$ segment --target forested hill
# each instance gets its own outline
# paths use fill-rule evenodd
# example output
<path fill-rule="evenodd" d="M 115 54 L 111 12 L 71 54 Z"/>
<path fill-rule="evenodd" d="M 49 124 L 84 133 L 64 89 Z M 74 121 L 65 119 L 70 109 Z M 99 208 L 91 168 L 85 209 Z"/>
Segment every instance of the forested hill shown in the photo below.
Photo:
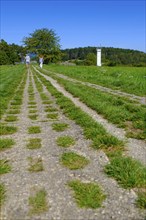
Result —
<path fill-rule="evenodd" d="M 112 66 L 117 65 L 122 65 L 141 66 L 146 66 L 146 53 L 139 51 L 135 50 L 118 48 L 108 47 L 102 47 L 102 63 L 106 65 Z M 69 60 L 83 60 L 85 61 L 87 57 L 88 54 L 92 54 L 96 55 L 96 47 L 80 47 L 78 48 L 68 49 L 62 50 L 62 52 L 64 55 L 63 59 L 64 61 Z M 78 63 L 80 63 L 79 61 Z"/>

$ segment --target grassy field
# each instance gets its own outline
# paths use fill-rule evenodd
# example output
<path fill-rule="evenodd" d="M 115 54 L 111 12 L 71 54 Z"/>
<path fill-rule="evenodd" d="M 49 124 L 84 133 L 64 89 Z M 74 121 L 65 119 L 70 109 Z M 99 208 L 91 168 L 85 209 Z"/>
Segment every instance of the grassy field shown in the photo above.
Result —
<path fill-rule="evenodd" d="M 65 75 L 79 80 L 96 84 L 108 87 L 114 89 L 118 89 L 122 91 L 140 96 L 144 96 L 146 93 L 146 72 L 144 67 L 100 67 L 100 68 L 92 66 L 86 67 L 88 66 L 68 66 L 54 65 L 50 65 L 48 66 L 44 65 L 44 68 L 55 72 L 64 74 Z"/>
<path fill-rule="evenodd" d="M 1 103 L 0 114 L 0 118 L 4 113 L 7 107 L 9 102 L 12 98 L 13 97 L 15 92 L 23 77 L 25 72 L 25 69 L 23 65 L 12 66 L 8 65 L 10 66 L 1 66 L 0 69 L 0 97 Z"/>
<path fill-rule="evenodd" d="M 117 95 L 113 95 L 93 88 L 88 87 L 79 83 L 74 83 L 60 78 L 55 75 L 55 76 L 51 73 L 47 73 L 49 74 L 58 81 L 58 83 L 62 84 L 65 88 L 68 91 L 76 97 L 79 97 L 81 101 L 101 115 L 112 123 L 118 125 L 116 126 L 124 128 L 126 129 L 127 137 L 130 137 L 140 139 L 145 139 L 146 137 L 145 125 L 146 109 L 144 105 L 138 105 L 133 101 L 132 101 L 125 97 L 121 97 Z"/>
<path fill-rule="evenodd" d="M 84 136 L 92 141 L 91 147 L 95 149 L 103 149 L 107 155 L 111 163 L 105 167 L 105 171 L 108 176 L 115 178 L 120 185 L 124 188 L 133 189 L 138 192 L 138 198 L 136 202 L 138 207 L 145 208 L 145 194 L 142 190 L 145 186 L 145 178 L 146 170 L 144 166 L 139 162 L 129 157 L 123 156 L 124 149 L 124 143 L 113 136 L 108 134 L 102 126 L 96 122 L 88 115 L 79 108 L 74 105 L 69 99 L 65 97 L 52 86 L 49 81 L 46 80 L 43 76 L 37 75 L 52 95 L 56 97 L 57 103 L 60 107 L 65 115 L 74 121 L 83 128 Z M 67 159 L 66 160 L 66 154 L 62 156 L 62 163 L 69 168 L 74 169 L 74 159 L 76 165 L 78 162 L 77 158 L 74 158 L 67 155 Z M 80 187 L 75 182 L 75 185 L 69 184 L 74 189 L 75 193 L 75 197 L 79 202 L 86 200 L 86 198 L 82 199 L 82 191 L 86 186 L 82 186 L 80 191 L 75 189 Z M 79 203 L 79 206 L 82 206 L 81 203 Z M 83 206 L 86 206 L 85 203 Z M 91 204 L 88 205 L 91 207 Z M 89 189 L 84 189 L 87 190 Z"/>

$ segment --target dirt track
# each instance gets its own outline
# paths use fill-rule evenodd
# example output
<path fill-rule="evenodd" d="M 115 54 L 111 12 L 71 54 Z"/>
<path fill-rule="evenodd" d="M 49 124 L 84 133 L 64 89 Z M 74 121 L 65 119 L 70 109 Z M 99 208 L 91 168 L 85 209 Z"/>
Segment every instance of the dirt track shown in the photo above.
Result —
<path fill-rule="evenodd" d="M 103 151 L 96 151 L 90 148 L 90 142 L 84 138 L 82 129 L 72 121 L 65 117 L 62 112 L 56 104 L 55 99 L 46 89 L 44 85 L 43 88 L 44 92 L 52 102 L 51 106 L 56 108 L 57 108 L 58 118 L 57 120 L 51 120 L 46 117 L 45 107 L 50 105 L 44 104 L 43 103 L 37 90 L 35 84 L 31 71 L 28 71 L 28 76 L 25 88 L 21 112 L 18 116 L 20 121 L 11 123 L 19 129 L 17 133 L 5 137 L 12 137 L 16 142 L 14 147 L 1 153 L 1 158 L 5 158 L 9 160 L 12 166 L 12 172 L 2 175 L 1 181 L 4 182 L 7 190 L 7 199 L 2 209 L 1 219 L 14 220 L 34 219 L 45 220 L 54 219 L 52 220 L 61 219 L 69 220 L 88 219 L 107 220 L 111 219 L 120 220 L 144 220 L 144 213 L 135 207 L 135 203 L 136 195 L 133 190 L 127 190 L 123 189 L 112 179 L 107 177 L 103 171 L 104 167 L 109 161 Z M 99 184 L 102 188 L 107 197 L 101 208 L 93 210 L 94 209 L 82 209 L 77 206 L 74 199 L 72 190 L 67 186 L 67 182 L 75 179 L 78 179 L 84 182 L 94 182 Z M 51 82 L 54 87 L 68 97 L 77 105 L 99 122 L 104 125 L 109 132 L 122 139 L 125 139 L 125 135 L 123 131 L 110 124 L 78 100 L 74 98 L 52 79 L 50 77 L 44 76 L 44 77 Z M 30 208 L 28 203 L 29 197 L 34 191 L 38 191 L 40 189 L 45 189 L 47 193 L 48 211 L 39 215 L 35 215 L 30 217 L 29 212 Z M 70 170 L 61 165 L 60 158 L 63 152 L 73 151 L 89 159 L 90 163 L 84 169 L 73 171 Z M 29 101 L 28 88 L 30 81 L 30 76 L 31 76 L 35 94 L 35 100 L 37 103 L 37 114 L 39 115 L 37 120 L 31 120 L 28 116 L 29 108 L 28 103 Z M 143 143 L 138 142 L 138 148 L 136 140 L 129 139 L 128 148 L 128 154 L 144 162 L 145 162 L 145 151 Z M 28 157 L 37 158 L 42 158 L 44 171 L 32 173 L 28 171 L 29 164 L 28 161 Z M 64 135 L 68 135 L 73 137 L 76 141 L 75 145 L 67 149 L 61 148 L 56 143 L 56 138 Z M 29 138 L 35 138 L 33 137 L 41 138 L 42 142 L 42 146 L 40 149 L 30 150 L 26 148 L 27 143 Z M 66 131 L 58 132 L 52 130 L 52 122 L 66 122 L 70 126 Z M 28 126 L 40 126 L 41 130 L 41 134 L 28 134 Z M 138 150 L 138 154 L 134 152 Z"/>

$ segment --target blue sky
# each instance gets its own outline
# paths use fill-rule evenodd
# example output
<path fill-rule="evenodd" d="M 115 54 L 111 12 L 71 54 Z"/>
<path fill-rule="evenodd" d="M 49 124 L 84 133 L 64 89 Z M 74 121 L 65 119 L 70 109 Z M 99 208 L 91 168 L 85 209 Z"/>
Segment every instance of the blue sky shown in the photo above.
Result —
<path fill-rule="evenodd" d="M 60 38 L 61 49 L 90 46 L 100 46 L 133 49 L 146 52 L 145 31 L 145 4 L 146 4 L 145 0 L 115 0 L 113 1 L 109 0 L 105 1 L 93 0 L 81 0 L 55 1 L 44 0 L 19 0 L 15 1 L 11 0 L 1 0 L 1 38 L 10 43 L 15 43 L 21 45 L 23 37 L 27 37 L 37 29 L 45 28 L 54 29 L 57 34 Z"/>

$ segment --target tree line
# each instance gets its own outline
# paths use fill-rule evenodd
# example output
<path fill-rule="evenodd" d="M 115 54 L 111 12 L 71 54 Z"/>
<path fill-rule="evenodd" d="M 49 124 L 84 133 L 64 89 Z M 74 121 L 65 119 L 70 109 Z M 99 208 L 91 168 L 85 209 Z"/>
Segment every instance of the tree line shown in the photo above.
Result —
<path fill-rule="evenodd" d="M 61 50 L 60 39 L 54 30 L 45 28 L 36 30 L 27 37 L 24 37 L 23 41 L 23 47 L 15 44 L 9 44 L 4 40 L 0 40 L 0 65 L 13 64 L 19 63 L 24 61 L 24 58 L 27 53 L 31 54 L 31 59 L 37 61 L 39 56 L 43 56 L 44 60 L 44 63 L 48 64 L 49 63 L 55 63 L 67 61 L 74 63 L 77 65 L 96 65 L 96 47 L 83 47 L 68 49 Z M 102 47 L 102 65 L 113 66 L 119 65 L 136 66 L 146 66 L 146 53 L 140 51 L 127 49 L 108 47 Z"/>
<path fill-rule="evenodd" d="M 102 52 L 102 63 L 103 65 L 112 66 L 120 65 L 135 66 L 146 66 L 146 53 L 139 51 L 135 50 L 118 48 L 108 47 L 103 47 L 101 48 Z M 96 56 L 97 50 L 96 52 L 96 47 L 80 47 L 78 48 L 68 49 L 62 50 L 63 55 L 64 53 L 63 60 L 65 61 L 69 60 L 76 63 L 78 65 L 96 65 Z"/>

